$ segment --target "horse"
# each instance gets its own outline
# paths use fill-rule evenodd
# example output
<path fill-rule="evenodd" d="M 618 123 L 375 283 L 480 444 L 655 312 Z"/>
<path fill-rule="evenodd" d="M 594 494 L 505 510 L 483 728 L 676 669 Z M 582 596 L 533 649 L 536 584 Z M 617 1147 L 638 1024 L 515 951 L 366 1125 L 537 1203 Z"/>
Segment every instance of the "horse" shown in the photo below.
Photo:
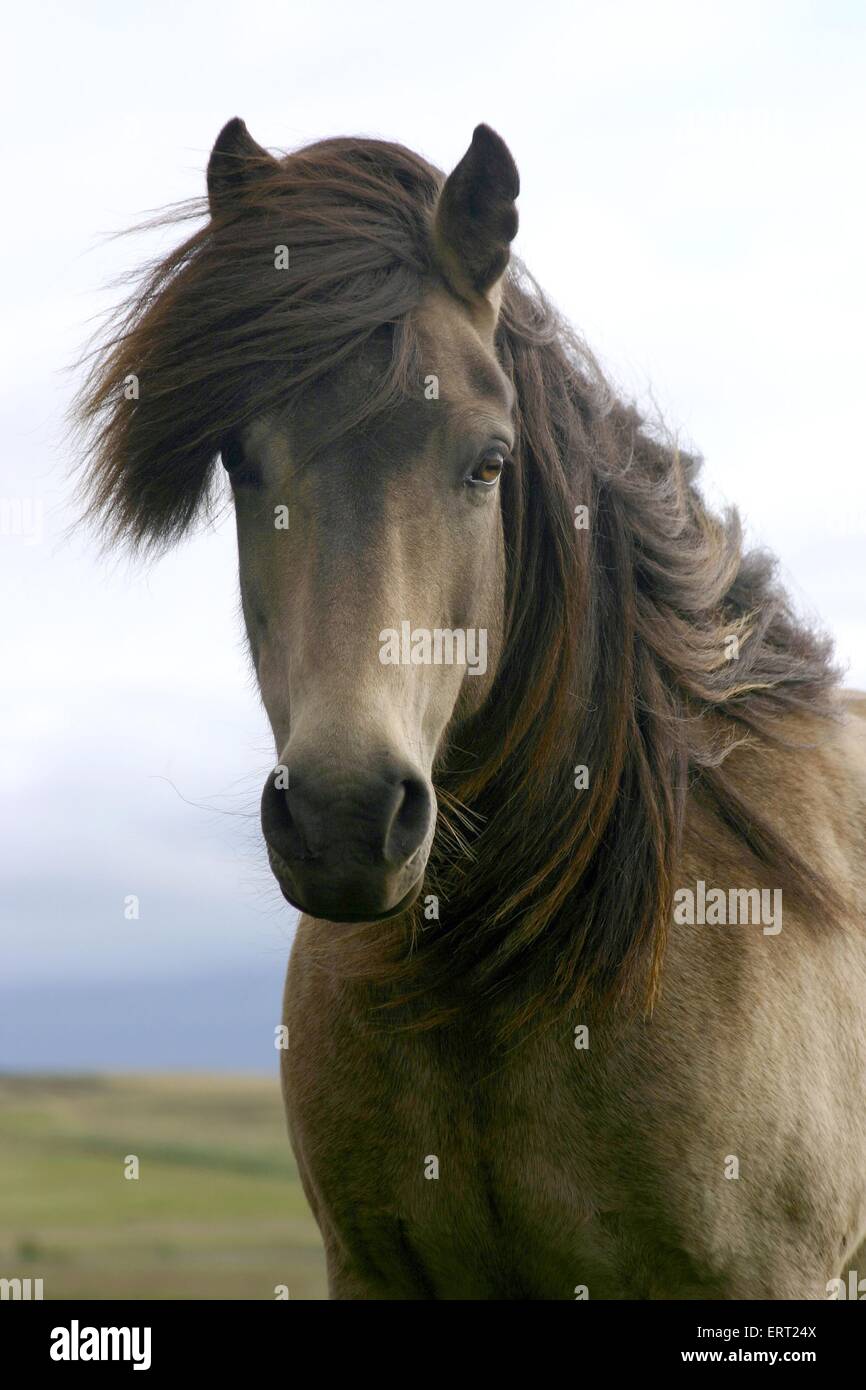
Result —
<path fill-rule="evenodd" d="M 277 753 L 260 801 L 264 844 L 282 896 L 301 913 L 287 968 L 281 1077 L 291 1143 L 324 1246 L 332 1299 L 820 1299 L 866 1251 L 866 1065 L 866 697 L 843 690 L 829 639 L 797 616 L 768 554 L 745 546 L 736 509 L 716 515 L 699 490 L 700 457 L 611 387 L 593 354 L 514 254 L 519 172 L 501 136 L 482 124 L 449 177 L 402 145 L 369 138 L 328 138 L 283 156 L 265 150 L 236 117 L 221 130 L 207 162 L 207 197 L 166 215 L 201 219 L 178 248 L 150 266 L 92 357 L 78 404 L 88 514 L 111 542 L 156 552 L 233 498 L 245 632 Z"/>

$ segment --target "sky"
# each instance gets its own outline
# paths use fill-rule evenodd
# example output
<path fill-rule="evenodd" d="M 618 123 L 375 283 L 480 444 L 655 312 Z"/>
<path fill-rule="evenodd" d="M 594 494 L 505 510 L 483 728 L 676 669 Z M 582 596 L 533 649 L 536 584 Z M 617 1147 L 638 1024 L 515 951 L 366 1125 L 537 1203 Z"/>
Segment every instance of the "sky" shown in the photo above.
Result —
<path fill-rule="evenodd" d="M 150 210 L 203 192 L 207 153 L 225 120 L 241 114 L 257 141 L 278 151 L 337 133 L 400 139 L 446 169 L 457 163 L 482 119 L 506 138 L 522 174 L 517 252 L 596 351 L 622 392 L 659 411 L 704 458 L 707 496 L 739 504 L 751 538 L 775 550 L 797 603 L 832 631 L 850 684 L 866 688 L 866 480 L 862 427 L 866 206 L 862 168 L 866 129 L 866 8 L 846 3 L 452 3 L 409 12 L 403 3 L 154 3 L 142 8 L 96 3 L 21 6 L 5 18 L 3 263 L 0 574 L 5 638 L 0 721 L 0 1066 L 267 1066 L 293 919 L 266 867 L 256 818 L 259 792 L 274 753 L 242 642 L 231 515 L 148 566 L 101 553 L 94 536 L 71 525 L 77 515 L 64 415 L 77 380 L 74 365 L 99 313 L 119 295 L 106 286 L 172 241 L 168 234 L 114 238 Z"/>

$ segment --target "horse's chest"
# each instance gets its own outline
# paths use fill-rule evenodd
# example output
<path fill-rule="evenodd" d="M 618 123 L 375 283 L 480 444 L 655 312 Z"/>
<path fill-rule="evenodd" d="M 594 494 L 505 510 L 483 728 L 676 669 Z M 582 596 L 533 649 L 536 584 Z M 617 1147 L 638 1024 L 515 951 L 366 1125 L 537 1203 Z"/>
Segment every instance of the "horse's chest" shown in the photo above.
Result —
<path fill-rule="evenodd" d="M 320 1072 L 323 1083 L 290 1101 L 296 1147 L 336 1240 L 362 1281 L 392 1297 L 487 1298 L 576 1298 L 583 1286 L 592 1286 L 594 1297 L 614 1289 L 623 1243 L 635 1237 L 609 1216 L 608 1178 L 599 1168 L 591 1137 L 596 1126 L 592 1099 L 569 1081 L 573 1068 L 567 1039 L 555 1046 L 525 1048 L 521 1057 L 496 1062 L 458 1040 L 446 1049 L 429 1041 L 411 1039 L 367 1051 L 352 1077 L 334 1054 L 332 1067 Z"/>
<path fill-rule="evenodd" d="M 491 1043 L 492 1025 L 467 1011 L 465 1024 L 433 1033 L 396 1035 L 369 1029 L 370 1003 L 312 970 L 295 950 L 287 997 L 291 1042 L 285 1058 L 286 1095 L 295 1152 L 325 1238 L 332 1294 L 350 1298 L 574 1298 L 584 1286 L 592 1298 L 817 1297 L 864 1235 L 863 1120 L 863 947 L 854 936 L 843 943 L 812 1008 L 790 1016 L 752 1006 L 762 995 L 764 976 L 737 954 L 722 978 L 713 980 L 740 941 L 689 936 L 666 959 L 666 992 L 649 1026 L 639 1021 L 615 1027 L 590 1019 L 588 1049 L 577 1049 L 568 1027 L 554 1022 L 503 1053 Z M 804 999 L 815 972 L 809 939 L 791 930 L 785 969 L 796 971 Z M 821 1089 L 788 1063 L 812 1049 L 820 1061 Z M 841 1044 L 836 1019 L 841 1003 L 849 1010 Z M 727 1012 L 707 1006 L 714 990 Z M 709 981 L 705 996 L 693 987 L 694 979 Z"/>
<path fill-rule="evenodd" d="M 558 1286 L 561 1298 L 571 1296 L 573 1255 L 582 1228 L 591 1220 L 594 1204 L 593 1182 L 579 1147 L 566 1140 L 567 1156 L 549 1142 L 538 1142 L 547 1129 L 538 1103 L 513 1105 L 495 1086 L 474 1087 L 468 1077 L 446 1097 L 442 1076 L 439 1087 L 428 1087 L 427 1103 L 410 1119 L 405 1113 L 401 1139 L 378 1147 L 388 1206 L 398 1222 L 400 1241 L 407 1264 L 423 1275 L 429 1292 L 448 1297 L 552 1297 L 551 1281 Z M 374 1227 L 382 1210 L 367 1199 L 367 1212 Z M 536 1257 L 543 1250 L 543 1276 Z"/>

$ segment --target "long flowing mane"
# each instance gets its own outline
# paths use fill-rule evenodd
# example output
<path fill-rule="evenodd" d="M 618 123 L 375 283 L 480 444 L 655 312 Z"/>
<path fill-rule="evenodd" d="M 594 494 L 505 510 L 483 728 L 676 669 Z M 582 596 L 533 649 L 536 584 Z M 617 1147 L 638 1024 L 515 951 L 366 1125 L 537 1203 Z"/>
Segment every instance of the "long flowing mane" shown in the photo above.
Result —
<path fill-rule="evenodd" d="M 499 996 L 530 967 L 539 987 L 510 1013 L 515 1028 L 540 1008 L 606 1000 L 651 1002 L 657 987 L 689 797 L 697 797 L 782 888 L 826 914 L 835 896 L 727 775 L 726 758 L 738 741 L 774 739 L 786 714 L 831 715 L 836 676 L 828 641 L 798 622 L 765 554 L 745 551 L 737 514 L 711 515 L 695 484 L 699 461 L 653 430 L 609 389 L 595 360 L 516 261 L 506 275 L 497 349 L 516 389 L 518 442 L 502 493 L 508 572 L 506 647 L 495 687 L 481 715 L 452 732 L 435 771 L 441 818 L 424 892 L 439 896 L 440 920 L 427 924 L 418 906 L 397 924 L 372 925 L 347 933 L 347 966 L 388 985 L 390 999 L 425 998 L 415 1022 L 436 1023 L 473 996 Z M 391 343 L 391 368 L 359 416 L 330 422 L 333 433 L 367 424 L 422 381 L 411 315 L 434 274 L 430 217 L 443 175 L 410 151 L 384 141 L 327 140 L 285 158 L 250 185 L 231 215 L 212 219 L 146 274 L 94 354 L 76 417 L 84 435 L 88 505 L 112 535 L 146 547 L 172 542 L 214 504 L 215 465 L 222 442 L 244 422 L 287 406 L 379 335 Z M 274 248 L 289 247 L 292 274 L 274 276 Z M 575 507 L 587 507 L 588 528 L 575 529 Z M 588 768 L 589 786 L 575 790 L 577 766 Z M 138 382 L 137 400 L 123 395 L 130 373 Z M 179 217 L 200 216 L 204 208 L 189 204 Z M 730 638 L 738 642 L 737 660 L 726 658 Z"/>

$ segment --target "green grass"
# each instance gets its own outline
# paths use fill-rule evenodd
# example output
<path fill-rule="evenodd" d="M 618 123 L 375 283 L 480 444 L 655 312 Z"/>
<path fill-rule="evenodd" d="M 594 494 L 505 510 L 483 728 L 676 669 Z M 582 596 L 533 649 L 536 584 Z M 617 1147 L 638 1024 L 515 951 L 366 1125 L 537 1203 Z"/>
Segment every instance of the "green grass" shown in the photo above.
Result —
<path fill-rule="evenodd" d="M 291 1299 L 326 1297 L 321 1240 L 301 1187 L 287 1140 L 278 1081 L 206 1075 L 131 1076 L 0 1076 L 0 1277 L 43 1278 L 45 1299 L 274 1299 L 275 1285 L 287 1285 Z M 141 1176 L 135 1181 L 123 1177 L 126 1155 L 137 1155 Z"/>

